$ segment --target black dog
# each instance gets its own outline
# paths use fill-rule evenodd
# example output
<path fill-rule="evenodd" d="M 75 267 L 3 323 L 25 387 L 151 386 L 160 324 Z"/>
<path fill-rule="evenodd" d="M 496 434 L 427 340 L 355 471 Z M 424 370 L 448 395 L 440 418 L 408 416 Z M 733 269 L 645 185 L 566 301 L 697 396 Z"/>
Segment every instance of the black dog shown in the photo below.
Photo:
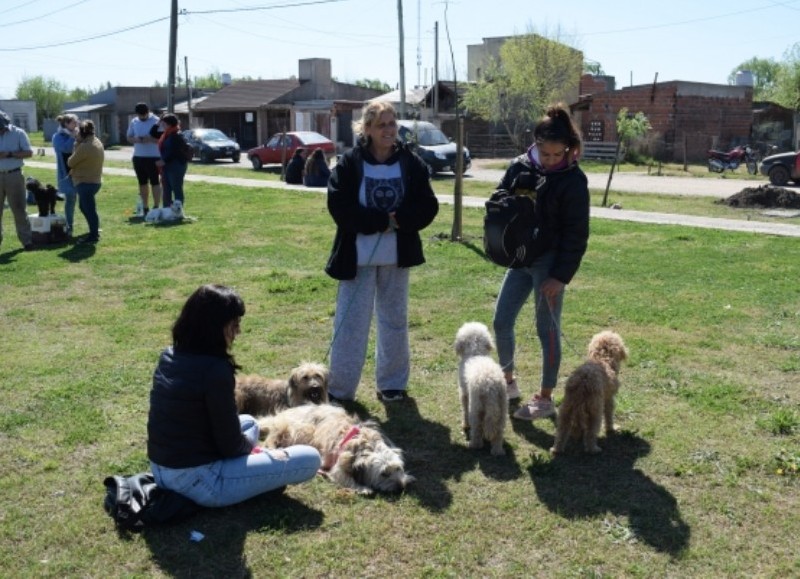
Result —
<path fill-rule="evenodd" d="M 45 217 L 49 215 L 55 214 L 56 203 L 60 198 L 57 189 L 48 183 L 45 187 L 36 179 L 29 177 L 26 181 L 26 189 L 33 194 L 39 213 L 39 217 Z"/>

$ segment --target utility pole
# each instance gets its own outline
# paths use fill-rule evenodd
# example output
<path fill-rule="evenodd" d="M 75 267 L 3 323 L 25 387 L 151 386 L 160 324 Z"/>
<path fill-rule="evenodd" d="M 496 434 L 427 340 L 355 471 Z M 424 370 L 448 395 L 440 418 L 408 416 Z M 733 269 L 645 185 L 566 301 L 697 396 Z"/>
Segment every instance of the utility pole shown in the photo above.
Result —
<path fill-rule="evenodd" d="M 406 106 L 405 76 L 404 53 L 404 42 L 403 19 L 402 0 L 398 0 L 397 4 L 398 6 L 399 43 L 399 62 L 400 84 L 400 105 L 399 116 L 401 120 L 406 118 L 405 112 Z"/>
<path fill-rule="evenodd" d="M 168 90 L 167 99 L 167 112 L 174 113 L 176 77 L 176 63 L 177 41 L 177 34 L 178 0 L 172 0 L 171 4 L 170 27 L 169 52 Z"/>
<path fill-rule="evenodd" d="M 438 21 L 436 21 L 434 29 L 435 37 L 435 57 L 434 68 L 433 91 L 433 112 L 434 118 L 438 118 L 439 110 L 439 97 L 438 92 L 439 72 L 438 59 L 439 55 L 438 36 Z"/>
<path fill-rule="evenodd" d="M 188 57 L 184 56 L 185 66 L 184 65 L 185 72 L 185 77 L 187 93 L 187 102 L 188 124 L 187 129 L 191 127 L 193 123 L 192 120 L 192 89 L 190 83 L 188 69 Z"/>

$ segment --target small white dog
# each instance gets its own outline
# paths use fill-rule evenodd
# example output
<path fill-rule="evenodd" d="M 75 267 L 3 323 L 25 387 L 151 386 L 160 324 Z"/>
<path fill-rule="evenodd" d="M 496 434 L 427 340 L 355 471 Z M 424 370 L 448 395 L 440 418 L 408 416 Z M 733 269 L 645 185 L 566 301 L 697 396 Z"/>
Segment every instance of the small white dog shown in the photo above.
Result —
<path fill-rule="evenodd" d="M 508 413 L 508 403 L 505 378 L 501 368 L 488 354 L 495 348 L 492 338 L 486 325 L 478 322 L 467 322 L 457 332 L 454 346 L 456 353 L 460 356 L 459 367 L 459 386 L 463 417 L 462 425 L 465 431 L 469 430 L 469 448 L 475 449 L 482 448 L 486 439 L 490 442 L 492 455 L 504 455 L 503 436 Z"/>
<path fill-rule="evenodd" d="M 621 364 L 629 356 L 628 351 L 622 339 L 616 332 L 604 331 L 593 336 L 588 347 L 587 360 L 570 375 L 565 386 L 564 397 L 558 409 L 557 425 L 554 445 L 550 450 L 554 455 L 563 452 L 569 437 L 582 440 L 584 451 L 591 454 L 601 453 L 597 440 L 604 416 L 606 435 L 613 434 L 615 430 L 614 419 L 615 397 L 620 385 L 618 376 Z"/>
<path fill-rule="evenodd" d="M 285 410 L 275 415 L 259 418 L 260 437 L 265 440 L 266 448 L 282 448 L 297 444 L 311 445 L 318 450 L 322 458 L 321 472 L 340 486 L 353 489 L 360 494 L 372 494 L 376 491 L 389 493 L 403 490 L 416 479 L 405 472 L 405 467 L 401 450 L 393 446 L 382 434 L 373 421 L 360 422 L 356 417 L 350 415 L 341 407 L 328 404 L 314 405 L 307 404 Z"/>

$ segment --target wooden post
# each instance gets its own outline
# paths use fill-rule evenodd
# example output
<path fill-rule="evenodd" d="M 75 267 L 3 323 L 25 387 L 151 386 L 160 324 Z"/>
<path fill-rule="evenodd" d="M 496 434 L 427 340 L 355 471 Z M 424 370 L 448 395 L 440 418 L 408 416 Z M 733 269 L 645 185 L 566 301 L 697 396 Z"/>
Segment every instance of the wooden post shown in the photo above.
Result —
<path fill-rule="evenodd" d="M 456 164 L 454 168 L 455 175 L 454 196 L 454 216 L 451 234 L 451 241 L 462 241 L 462 199 L 463 173 L 464 169 L 463 162 L 463 141 L 464 137 L 463 130 L 463 116 L 457 115 L 457 141 Z"/>
<path fill-rule="evenodd" d="M 606 208 L 608 194 L 615 167 L 617 163 L 621 145 L 621 140 L 618 140 L 616 146 L 615 154 L 609 174 L 609 175 L 601 206 Z"/>

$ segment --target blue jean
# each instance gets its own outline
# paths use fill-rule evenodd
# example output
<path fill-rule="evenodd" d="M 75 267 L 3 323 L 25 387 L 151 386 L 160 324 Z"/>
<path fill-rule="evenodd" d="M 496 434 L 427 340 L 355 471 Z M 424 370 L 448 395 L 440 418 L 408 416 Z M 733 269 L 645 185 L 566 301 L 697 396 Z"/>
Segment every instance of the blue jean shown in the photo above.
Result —
<path fill-rule="evenodd" d="M 157 485 L 174 491 L 205 507 L 221 507 L 235 504 L 286 485 L 304 482 L 314 477 L 321 465 L 320 453 L 312 446 L 296 445 L 281 449 L 266 449 L 261 453 L 238 456 L 195 467 L 177 469 L 161 466 L 151 461 L 151 468 Z M 258 440 L 258 425 L 252 416 L 240 415 L 241 430 L 254 445 Z"/>
<path fill-rule="evenodd" d="M 329 394 L 343 400 L 354 400 L 365 361 L 372 317 L 374 309 L 377 318 L 375 375 L 377 390 L 406 390 L 410 372 L 410 350 L 408 334 L 408 319 L 409 269 L 390 265 L 378 266 L 358 266 L 356 279 L 339 281 L 334 324 L 334 333 L 330 359 Z"/>
<path fill-rule="evenodd" d="M 86 219 L 89 229 L 89 237 L 95 239 L 99 239 L 99 217 L 97 212 L 95 196 L 101 187 L 101 183 L 81 183 L 76 185 L 76 189 L 78 197 L 79 209 Z"/>
<path fill-rule="evenodd" d="M 522 308 L 533 291 L 535 301 L 535 321 L 537 333 L 542 349 L 542 363 L 541 386 L 547 388 L 554 388 L 557 382 L 561 359 L 561 342 L 560 323 L 564 292 L 548 302 L 540 293 L 540 286 L 548 278 L 556 254 L 550 252 L 537 259 L 529 268 L 507 269 L 497 301 L 493 323 L 499 362 L 505 373 L 513 373 L 515 366 L 514 362 L 515 346 L 515 323 Z"/>
<path fill-rule="evenodd" d="M 181 201 L 181 205 L 185 205 L 184 192 L 184 179 L 188 167 L 187 163 L 172 161 L 163 166 L 162 172 L 163 182 L 163 206 L 168 207 L 172 206 L 173 198 Z"/>
<path fill-rule="evenodd" d="M 77 200 L 77 193 L 73 191 L 71 192 L 62 192 L 65 198 L 64 212 L 67 225 L 69 232 L 72 234 L 74 222 L 74 213 Z"/>

